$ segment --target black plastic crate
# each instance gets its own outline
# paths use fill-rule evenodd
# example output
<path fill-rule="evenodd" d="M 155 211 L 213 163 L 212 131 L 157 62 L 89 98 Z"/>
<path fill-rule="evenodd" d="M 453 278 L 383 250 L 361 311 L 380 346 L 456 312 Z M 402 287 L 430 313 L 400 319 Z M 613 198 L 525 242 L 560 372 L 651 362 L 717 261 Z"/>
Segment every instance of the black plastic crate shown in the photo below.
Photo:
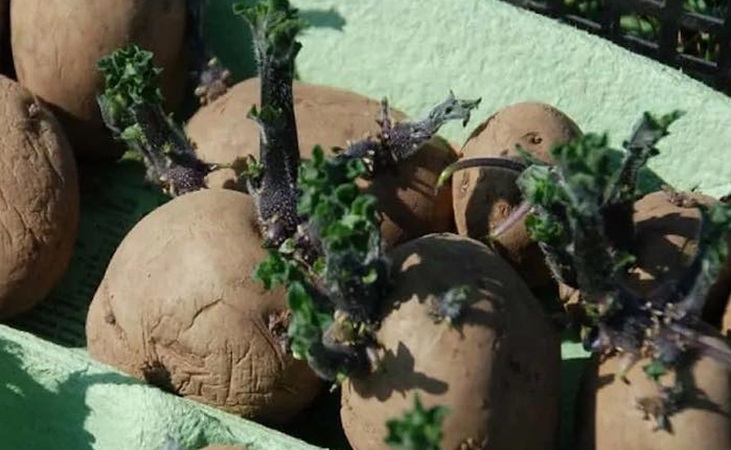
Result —
<path fill-rule="evenodd" d="M 731 0 L 502 0 L 515 5 L 545 15 L 603 37 L 623 47 L 676 68 L 731 96 Z"/>

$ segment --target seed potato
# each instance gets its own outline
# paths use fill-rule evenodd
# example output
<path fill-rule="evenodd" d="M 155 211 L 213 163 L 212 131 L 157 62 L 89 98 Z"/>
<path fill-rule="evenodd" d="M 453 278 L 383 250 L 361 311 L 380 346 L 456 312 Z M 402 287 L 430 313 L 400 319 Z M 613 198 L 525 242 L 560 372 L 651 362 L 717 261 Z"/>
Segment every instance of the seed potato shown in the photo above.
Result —
<path fill-rule="evenodd" d="M 261 283 L 251 277 L 256 265 L 266 257 L 256 225 L 253 200 L 247 195 L 231 190 L 211 189 L 183 195 L 158 208 L 141 220 L 120 244 L 91 303 L 86 326 L 88 350 L 92 357 L 136 377 L 188 398 L 267 424 L 284 424 L 312 402 L 323 384 L 305 363 L 290 356 L 281 345 L 287 328 L 286 300 L 283 291 L 265 292 Z"/>
<path fill-rule="evenodd" d="M 569 142 L 581 135 L 581 130 L 568 116 L 550 105 L 534 102 L 521 102 L 501 109 L 476 128 L 462 147 L 462 158 L 499 157 L 518 159 L 518 153 L 514 148 L 519 145 L 543 162 L 551 162 L 550 151 L 553 146 Z M 479 239 L 485 237 L 507 218 L 512 211 L 521 201 L 521 194 L 516 184 L 519 173 L 509 169 L 499 168 L 474 168 L 455 172 L 452 185 L 455 220 L 457 233 Z M 495 243 L 499 252 L 515 266 L 531 288 L 546 286 L 552 279 L 538 246 L 532 241 L 522 220 L 498 238 Z"/>
<path fill-rule="evenodd" d="M 95 97 L 103 87 L 103 75 L 95 66 L 100 58 L 132 42 L 154 53 L 156 67 L 162 67 L 162 90 L 170 110 L 176 108 L 182 98 L 186 74 L 183 40 L 185 30 L 186 0 L 61 0 L 57 1 L 37 0 L 12 1 L 10 6 L 11 42 L 18 81 L 52 105 L 68 135 L 76 154 L 81 157 L 96 158 L 118 157 L 123 151 L 122 146 L 112 140 L 111 135 L 104 126 Z"/>
<path fill-rule="evenodd" d="M 380 175 L 372 182 L 360 181 L 361 187 L 378 198 L 379 212 L 383 222 L 381 227 L 385 244 L 390 247 L 425 234 L 453 230 L 453 217 L 450 189 L 443 189 L 436 195 L 434 189 L 440 172 L 456 159 L 456 153 L 446 140 L 436 137 L 427 143 L 411 158 L 390 172 Z M 331 147 L 344 147 L 349 140 L 357 140 L 379 131 L 376 121 L 380 114 L 380 102 L 340 89 L 306 83 L 294 82 L 294 101 L 300 151 L 303 159 L 310 159 L 314 145 L 320 144 L 327 155 L 332 155 Z M 224 95 L 198 111 L 187 124 L 186 133 L 195 145 L 198 156 L 205 161 L 213 163 L 230 163 L 238 158 L 250 155 L 259 156 L 259 129 L 253 121 L 242 120 L 253 105 L 259 106 L 260 82 L 257 77 L 239 83 Z M 230 169 L 223 169 L 210 174 L 206 181 L 209 187 L 236 188 L 234 172 Z M 404 120 L 407 116 L 396 110 L 392 110 L 393 119 Z"/>
<path fill-rule="evenodd" d="M 79 211 L 79 191 L 76 167 L 72 152 L 64 133 L 51 111 L 38 99 L 18 83 L 4 76 L 0 76 L 0 144 L 2 151 L 0 158 L 0 319 L 7 319 L 31 309 L 46 297 L 65 272 L 71 260 L 78 229 Z"/>
<path fill-rule="evenodd" d="M 377 450 L 390 448 L 383 442 L 387 432 L 385 419 L 399 416 L 413 406 L 413 395 L 418 393 L 426 409 L 440 404 L 452 411 L 444 420 L 442 448 L 449 450 L 465 448 L 484 449 L 551 449 L 555 442 L 559 414 L 560 386 L 560 342 L 538 302 L 509 264 L 488 247 L 470 238 L 445 233 L 427 235 L 397 247 L 390 253 L 395 269 L 394 288 L 384 303 L 383 321 L 376 337 L 383 347 L 380 370 L 369 376 L 350 379 L 343 383 L 341 417 L 346 436 L 355 450 Z M 430 316 L 430 303 L 453 287 L 467 284 L 473 291 L 475 301 L 452 328 L 446 322 L 438 323 Z"/>

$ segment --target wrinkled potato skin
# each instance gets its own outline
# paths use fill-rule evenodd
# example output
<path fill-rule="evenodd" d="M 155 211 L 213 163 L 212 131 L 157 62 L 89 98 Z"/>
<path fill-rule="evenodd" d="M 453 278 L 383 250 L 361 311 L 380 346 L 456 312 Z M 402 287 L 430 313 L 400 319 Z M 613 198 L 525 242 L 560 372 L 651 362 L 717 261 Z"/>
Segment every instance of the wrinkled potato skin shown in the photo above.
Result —
<path fill-rule="evenodd" d="M 176 108 L 182 98 L 186 74 L 183 41 L 185 26 L 185 0 L 68 0 L 58 1 L 36 0 L 23 0 L 11 2 L 11 39 L 17 77 L 20 82 L 52 105 L 67 132 L 77 156 L 92 158 L 112 158 L 120 156 L 124 148 L 112 140 L 102 121 L 95 96 L 104 88 L 103 76 L 96 66 L 99 59 L 130 43 L 135 43 L 154 53 L 156 66 L 163 68 L 161 88 L 169 110 Z"/>
<path fill-rule="evenodd" d="M 458 158 L 450 143 L 436 136 L 421 148 L 414 156 L 397 167 L 393 173 L 384 173 L 372 182 L 361 182 L 360 186 L 378 198 L 380 215 L 383 220 L 381 230 L 387 248 L 428 233 L 454 230 L 451 191 L 448 187 L 434 193 L 437 179 L 442 170 Z M 294 82 L 294 101 L 300 152 L 303 159 L 311 158 L 313 147 L 319 143 L 327 155 L 332 155 L 331 147 L 345 147 L 348 141 L 361 139 L 369 133 L 375 135 L 380 130 L 375 120 L 380 117 L 380 102 L 345 90 L 305 83 Z M 187 124 L 186 133 L 196 146 L 198 155 L 202 160 L 213 163 L 228 163 L 247 155 L 259 156 L 259 129 L 252 120 L 242 120 L 253 105 L 259 106 L 260 83 L 258 78 L 252 78 L 234 85 L 229 92 L 198 111 Z M 235 188 L 235 173 L 230 169 L 222 169 L 207 176 L 208 187 Z M 393 120 L 404 120 L 407 116 L 391 108 Z"/>
<path fill-rule="evenodd" d="M 94 358 L 141 379 L 145 378 L 144 366 L 159 362 L 169 371 L 171 388 L 182 396 L 267 424 L 284 424 L 312 402 L 322 385 L 305 362 L 296 360 L 284 352 L 268 328 L 269 318 L 279 318 L 286 310 L 286 299 L 282 291 L 265 292 L 261 283 L 252 279 L 254 267 L 266 257 L 254 219 L 254 204 L 250 197 L 236 191 L 213 189 L 183 195 L 152 212 L 136 225 L 119 246 L 91 303 L 86 326 L 89 353 Z"/>
<path fill-rule="evenodd" d="M 660 191 L 646 195 L 635 203 L 634 220 L 635 224 L 634 253 L 637 257 L 638 268 L 632 271 L 629 279 L 630 285 L 642 293 L 648 293 L 662 281 L 678 277 L 690 263 L 697 250 L 696 239 L 700 224 L 700 214 L 697 208 L 677 206 L 668 201 L 667 193 Z M 719 328 L 731 286 L 731 253 L 725 268 L 709 294 L 704 311 L 704 320 Z M 686 194 L 696 201 L 707 206 L 718 201 L 714 198 L 696 193 Z"/>
<path fill-rule="evenodd" d="M 397 247 L 389 253 L 395 267 L 394 288 L 384 304 L 384 319 L 376 337 L 386 351 L 380 371 L 367 377 L 348 380 L 343 384 L 341 416 L 346 436 L 355 450 L 385 450 L 389 448 L 383 441 L 387 433 L 385 421 L 413 407 L 413 395 L 418 393 L 426 408 L 441 405 L 453 411 L 444 420 L 442 449 L 454 450 L 470 438 L 474 441 L 472 449 L 509 450 L 542 450 L 554 448 L 560 405 L 560 341 L 539 304 L 512 267 L 487 246 L 466 237 L 445 233 L 425 236 Z M 477 301 L 466 311 L 454 330 L 445 323 L 435 323 L 428 313 L 427 302 L 456 285 L 470 285 Z"/>
<path fill-rule="evenodd" d="M 728 450 L 731 446 L 731 424 L 728 417 L 731 412 L 731 381 L 727 368 L 709 358 L 701 358 L 688 372 L 681 375 L 685 379 L 695 379 L 695 386 L 708 398 L 704 399 L 696 395 L 691 397 L 689 407 L 670 417 L 674 435 L 663 431 L 652 432 L 653 420 L 644 421 L 640 410 L 634 408 L 636 398 L 656 395 L 657 391 L 641 369 L 649 361 L 640 361 L 628 374 L 630 386 L 613 377 L 619 372 L 619 358 L 614 357 L 598 365 L 595 357 L 586 371 L 577 409 L 578 450 Z M 663 383 L 672 383 L 673 378 L 669 376 Z M 716 413 L 708 408 L 719 408 Z"/>
<path fill-rule="evenodd" d="M 44 299 L 66 271 L 71 260 L 78 230 L 79 210 L 79 190 L 76 167 L 73 154 L 61 127 L 48 108 L 18 83 L 0 75 L 0 147 L 2 151 L 0 158 L 0 319 L 6 319 L 27 311 Z"/>
<path fill-rule="evenodd" d="M 551 162 L 550 149 L 555 145 L 568 142 L 582 135 L 581 130 L 570 118 L 555 108 L 541 103 L 525 102 L 511 105 L 498 111 L 475 129 L 461 149 L 462 157 L 466 159 L 480 157 L 505 157 L 517 159 L 518 155 L 515 146 L 520 145 L 542 161 Z M 498 168 L 473 168 L 454 173 L 452 188 L 456 230 L 460 234 L 479 239 L 486 236 L 508 217 L 521 200 L 521 194 L 516 184 L 519 173 L 508 169 Z M 520 221 L 496 240 L 495 244 L 500 253 L 513 264 L 531 288 L 544 286 L 551 283 L 552 277 L 544 262 L 543 255 L 537 245 L 532 243 L 524 221 Z"/>

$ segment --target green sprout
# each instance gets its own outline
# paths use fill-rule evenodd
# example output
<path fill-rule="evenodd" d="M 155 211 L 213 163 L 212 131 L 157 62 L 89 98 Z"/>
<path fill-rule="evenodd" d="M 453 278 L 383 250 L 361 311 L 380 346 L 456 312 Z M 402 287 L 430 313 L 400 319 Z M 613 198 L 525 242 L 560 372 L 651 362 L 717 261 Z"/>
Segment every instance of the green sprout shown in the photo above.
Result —
<path fill-rule="evenodd" d="M 446 407 L 438 406 L 427 409 L 423 406 L 417 393 L 414 398 L 414 406 L 412 410 L 405 412 L 402 418 L 389 420 L 385 423 L 389 432 L 384 442 L 393 448 L 407 450 L 441 450 L 441 441 L 443 436 L 442 423 L 449 411 Z"/>

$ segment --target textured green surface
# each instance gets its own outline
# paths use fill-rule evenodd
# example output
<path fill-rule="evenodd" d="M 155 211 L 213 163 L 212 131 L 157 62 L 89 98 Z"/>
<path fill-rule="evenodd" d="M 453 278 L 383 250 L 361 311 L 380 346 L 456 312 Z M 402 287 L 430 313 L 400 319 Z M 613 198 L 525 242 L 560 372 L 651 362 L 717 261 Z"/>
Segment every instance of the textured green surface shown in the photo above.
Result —
<path fill-rule="evenodd" d="M 696 186 L 714 196 L 731 191 L 731 169 L 725 144 L 731 141 L 731 100 L 678 73 L 591 36 L 492 0 L 394 0 L 295 0 L 295 4 L 314 25 L 305 36 L 297 70 L 302 80 L 350 89 L 375 98 L 388 96 L 394 106 L 412 115 L 421 115 L 453 89 L 460 97 L 483 97 L 482 105 L 466 129 L 454 124 L 444 129 L 444 135 L 459 145 L 474 126 L 500 107 L 519 101 L 538 100 L 553 104 L 570 114 L 585 131 L 609 131 L 617 145 L 644 109 L 660 113 L 681 107 L 689 114 L 672 127 L 673 135 L 662 144 L 663 154 L 650 165 L 661 177 L 681 188 Z M 4 327 L 0 328 L 0 432 L 3 448 L 77 450 L 158 450 L 167 432 L 192 448 L 214 440 L 258 443 L 252 449 L 289 450 L 312 448 L 246 421 L 203 408 L 140 385 L 88 360 L 84 352 L 83 326 L 87 305 L 118 242 L 134 223 L 163 199 L 144 186 L 141 167 L 129 163 L 84 170 L 81 231 L 73 266 L 49 300 L 30 315 L 12 324 L 63 345 L 59 347 Z M 246 25 L 230 14 L 231 0 L 212 0 L 208 26 L 216 51 L 241 79 L 254 73 Z M 291 431 L 329 448 L 343 449 L 342 436 L 326 437 L 328 428 L 337 418 L 337 398 L 329 397 Z M 564 402 L 569 412 L 583 353 L 575 344 L 565 344 Z M 564 432 L 570 430 L 570 421 L 564 421 Z"/>
<path fill-rule="evenodd" d="M 0 325 L 0 403 L 2 407 L 2 419 L 0 423 L 1 448 L 24 450 L 161 449 L 167 436 L 174 438 L 185 448 L 198 448 L 213 443 L 238 443 L 247 445 L 253 450 L 298 449 L 304 450 L 316 448 L 282 434 L 209 408 L 205 408 L 145 386 L 100 365 L 91 363 L 83 351 L 66 348 L 37 339 L 31 335 Z"/>

